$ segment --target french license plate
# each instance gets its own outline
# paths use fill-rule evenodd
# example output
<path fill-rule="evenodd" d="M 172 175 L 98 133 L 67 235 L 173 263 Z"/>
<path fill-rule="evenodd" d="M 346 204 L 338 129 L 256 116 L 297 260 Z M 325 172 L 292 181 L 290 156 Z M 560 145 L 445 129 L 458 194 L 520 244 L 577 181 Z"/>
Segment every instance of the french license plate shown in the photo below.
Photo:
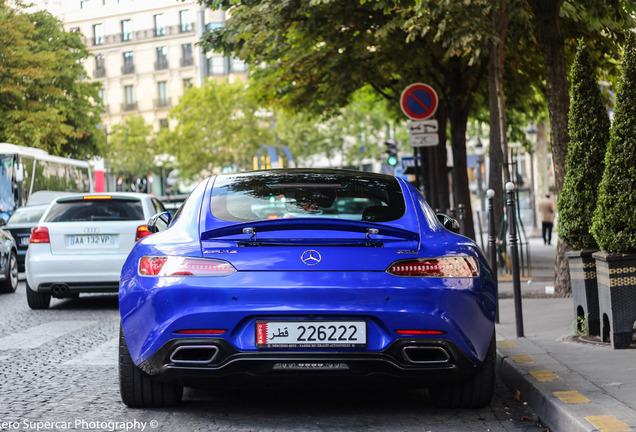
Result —
<path fill-rule="evenodd" d="M 69 246 L 73 247 L 90 246 L 94 246 L 113 245 L 115 242 L 115 236 L 109 235 L 71 235 L 69 238 Z"/>
<path fill-rule="evenodd" d="M 30 236 L 25 236 L 20 238 L 20 245 L 23 246 L 28 246 L 30 242 Z"/>
<path fill-rule="evenodd" d="M 367 327 L 365 321 L 279 321 L 257 320 L 256 325 L 256 348 L 358 348 L 365 347 L 367 343 Z"/>

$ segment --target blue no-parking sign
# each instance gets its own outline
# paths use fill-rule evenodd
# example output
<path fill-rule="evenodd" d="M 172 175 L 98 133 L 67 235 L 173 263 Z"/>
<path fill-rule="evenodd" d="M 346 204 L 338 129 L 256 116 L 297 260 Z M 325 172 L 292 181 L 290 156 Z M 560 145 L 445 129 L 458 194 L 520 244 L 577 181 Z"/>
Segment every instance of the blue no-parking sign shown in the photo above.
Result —
<path fill-rule="evenodd" d="M 433 88 L 426 84 L 420 83 L 416 83 L 408 86 L 402 93 L 400 101 L 401 107 L 404 113 L 410 118 L 414 120 L 424 120 L 434 115 L 438 105 L 438 98 L 436 93 Z"/>

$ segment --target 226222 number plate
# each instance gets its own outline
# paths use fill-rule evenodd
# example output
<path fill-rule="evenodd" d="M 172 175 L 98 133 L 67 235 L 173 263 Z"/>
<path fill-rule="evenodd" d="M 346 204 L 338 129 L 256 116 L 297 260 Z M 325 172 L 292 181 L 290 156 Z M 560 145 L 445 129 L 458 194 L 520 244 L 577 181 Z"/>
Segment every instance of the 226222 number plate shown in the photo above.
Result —
<path fill-rule="evenodd" d="M 367 345 L 367 327 L 365 321 L 279 321 L 257 320 L 256 325 L 256 348 L 361 348 Z"/>

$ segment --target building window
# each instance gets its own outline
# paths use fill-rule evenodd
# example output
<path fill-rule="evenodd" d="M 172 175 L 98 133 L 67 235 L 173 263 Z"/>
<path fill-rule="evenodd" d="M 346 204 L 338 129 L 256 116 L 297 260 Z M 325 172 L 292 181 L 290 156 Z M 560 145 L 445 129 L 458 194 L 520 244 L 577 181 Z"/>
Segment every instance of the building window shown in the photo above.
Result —
<path fill-rule="evenodd" d="M 186 44 L 182 44 L 182 50 L 181 65 L 182 67 L 186 66 L 190 66 L 193 65 L 192 47 L 192 43 L 184 43 Z"/>
<path fill-rule="evenodd" d="M 99 54 L 95 56 L 96 67 L 94 77 L 97 78 L 105 77 L 106 76 L 105 65 L 105 58 L 103 54 Z"/>
<path fill-rule="evenodd" d="M 93 25 L 93 29 L 94 45 L 103 45 L 104 43 L 104 31 L 103 24 L 99 23 L 101 24 L 97 24 Z"/>
<path fill-rule="evenodd" d="M 156 50 L 157 62 L 156 60 L 155 69 L 158 70 L 168 69 L 167 51 L 167 47 L 157 47 Z"/>
<path fill-rule="evenodd" d="M 226 58 L 224 57 L 218 57 L 214 57 L 208 58 L 208 75 L 227 75 Z"/>
<path fill-rule="evenodd" d="M 193 79 L 191 78 L 187 78 L 183 79 L 183 83 L 184 93 L 188 89 L 193 86 Z"/>
<path fill-rule="evenodd" d="M 131 86 L 126 86 L 124 87 L 125 93 L 125 100 L 124 104 L 123 111 L 131 111 L 135 109 L 136 109 L 136 103 L 134 90 L 134 86 L 130 85 Z"/>
<path fill-rule="evenodd" d="M 217 28 L 220 28 L 224 26 L 224 23 L 222 22 L 209 22 L 211 23 L 207 23 L 206 28 L 209 31 L 211 31 Z"/>
<path fill-rule="evenodd" d="M 164 118 L 160 119 L 159 120 L 159 125 L 160 129 L 167 129 L 169 126 L 168 119 Z"/>
<path fill-rule="evenodd" d="M 156 14 L 155 16 L 154 14 L 155 32 L 155 36 L 163 36 L 166 34 L 166 30 L 164 18 L 164 14 Z"/>
<path fill-rule="evenodd" d="M 244 72 L 248 69 L 244 61 L 241 60 L 236 58 L 232 58 L 230 61 L 230 66 L 231 72 L 238 72 L 236 73 Z"/>
<path fill-rule="evenodd" d="M 80 9 L 84 9 L 87 4 L 89 0 L 81 0 L 80 3 Z"/>
<path fill-rule="evenodd" d="M 134 52 L 130 51 L 128 52 L 124 52 L 123 55 L 123 62 L 124 60 L 122 71 L 123 74 L 130 74 L 135 72 L 134 61 L 133 53 Z"/>
<path fill-rule="evenodd" d="M 158 107 L 165 107 L 169 106 L 169 100 L 167 88 L 167 82 L 163 81 L 164 82 L 158 82 Z"/>
<path fill-rule="evenodd" d="M 130 19 L 126 19 L 121 21 L 121 33 L 122 41 L 131 41 L 132 39 L 132 23 Z"/>
<path fill-rule="evenodd" d="M 193 27 L 192 22 L 192 18 L 191 11 L 188 9 L 179 12 L 180 22 L 180 30 L 183 34 L 183 32 L 188 32 L 192 31 Z"/>
<path fill-rule="evenodd" d="M 69 32 L 74 33 L 76 33 L 80 31 L 80 28 L 78 27 L 74 27 L 70 28 Z"/>

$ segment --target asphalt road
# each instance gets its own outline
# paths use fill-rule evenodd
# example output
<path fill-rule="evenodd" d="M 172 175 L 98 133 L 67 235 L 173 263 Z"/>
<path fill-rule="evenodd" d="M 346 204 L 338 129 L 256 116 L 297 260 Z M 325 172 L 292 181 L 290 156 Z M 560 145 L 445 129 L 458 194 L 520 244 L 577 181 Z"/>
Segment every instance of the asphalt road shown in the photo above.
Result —
<path fill-rule="evenodd" d="M 0 426 L 0 430 L 41 431 L 176 431 L 457 431 L 547 431 L 528 407 L 515 400 L 512 394 L 498 382 L 495 395 L 490 406 L 480 410 L 445 410 L 435 408 L 429 401 L 426 389 L 405 391 L 378 389 L 373 391 L 350 389 L 313 390 L 309 389 L 186 390 L 182 406 L 176 408 L 147 410 L 127 408 L 120 402 L 117 371 L 117 344 L 119 325 L 117 297 L 98 295 L 66 300 L 53 299 L 50 310 L 32 311 L 27 306 L 24 281 L 20 283 L 17 293 L 0 295 Z"/>

